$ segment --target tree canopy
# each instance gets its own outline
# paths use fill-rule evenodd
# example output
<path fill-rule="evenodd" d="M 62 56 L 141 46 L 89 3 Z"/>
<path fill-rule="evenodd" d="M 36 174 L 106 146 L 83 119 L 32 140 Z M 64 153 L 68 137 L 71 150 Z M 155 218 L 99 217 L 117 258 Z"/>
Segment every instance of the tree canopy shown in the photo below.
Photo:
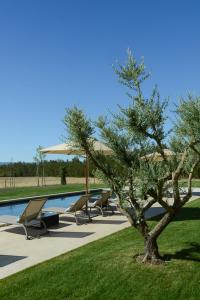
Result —
<path fill-rule="evenodd" d="M 82 110 L 76 107 L 67 110 L 65 117 L 65 123 L 68 133 L 68 138 L 82 147 L 97 169 L 98 176 L 108 183 L 117 196 L 119 209 L 127 216 L 132 226 L 139 230 L 145 241 L 145 252 L 143 256 L 138 258 L 144 262 L 148 261 L 155 262 L 162 261 L 158 249 L 157 238 L 181 208 L 191 197 L 191 182 L 194 171 L 200 161 L 200 98 L 189 95 L 181 101 L 174 111 L 176 118 L 175 124 L 171 124 L 172 130 L 168 132 L 164 131 L 167 118 L 166 110 L 168 103 L 165 99 L 161 99 L 158 88 L 154 87 L 149 97 L 145 97 L 142 88 L 142 83 L 150 77 L 145 68 L 144 62 L 138 63 L 129 50 L 126 64 L 115 66 L 115 71 L 120 82 L 128 88 L 128 102 L 126 106 L 118 106 L 118 112 L 107 116 L 101 116 L 95 121 L 88 119 Z M 157 202 L 165 209 L 165 214 L 154 228 L 150 229 L 145 218 L 146 211 Z M 114 151 L 109 157 L 102 152 L 94 151 L 93 142 L 98 128 L 99 139 Z M 188 186 L 186 193 L 182 194 L 179 181 L 182 175 L 187 176 Z M 170 203 L 166 196 L 167 192 L 171 194 Z M 160 158 L 156 159 L 156 152 Z M 154 152 L 155 155 L 148 155 Z"/>

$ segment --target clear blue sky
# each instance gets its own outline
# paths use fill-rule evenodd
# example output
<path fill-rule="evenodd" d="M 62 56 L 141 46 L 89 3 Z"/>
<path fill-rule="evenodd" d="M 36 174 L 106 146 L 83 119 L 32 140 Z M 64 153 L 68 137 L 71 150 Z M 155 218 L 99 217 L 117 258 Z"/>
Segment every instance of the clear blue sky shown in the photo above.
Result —
<path fill-rule="evenodd" d="M 0 122 L 0 161 L 32 161 L 37 145 L 48 146 L 60 143 L 61 136 L 65 133 L 62 121 L 65 113 L 65 108 L 78 104 L 91 118 L 116 109 L 116 104 L 126 104 L 127 100 L 124 87 L 120 86 L 111 66 L 118 60 L 124 63 L 127 47 L 131 48 L 137 59 L 144 55 L 146 67 L 153 73 L 151 79 L 145 87 L 146 92 L 150 91 L 150 87 L 157 83 L 162 97 L 170 97 L 170 104 L 177 102 L 180 96 L 185 96 L 189 91 L 200 95 L 200 1 L 161 1 L 109 0 L 105 1 L 85 0 L 25 0 L 0 0 L 0 101 L 1 105 Z"/>

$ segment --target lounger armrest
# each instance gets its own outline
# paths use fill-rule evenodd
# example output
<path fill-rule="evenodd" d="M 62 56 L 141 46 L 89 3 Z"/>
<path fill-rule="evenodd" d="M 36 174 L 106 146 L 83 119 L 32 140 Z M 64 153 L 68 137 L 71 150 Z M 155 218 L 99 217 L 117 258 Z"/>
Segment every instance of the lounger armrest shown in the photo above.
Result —
<path fill-rule="evenodd" d="M 69 206 L 66 210 L 65 208 L 65 212 L 69 212 L 71 210 L 71 206 Z"/>
<path fill-rule="evenodd" d="M 94 202 L 89 202 L 88 204 L 88 208 L 92 208 L 96 206 L 97 200 Z"/>
<path fill-rule="evenodd" d="M 38 225 L 39 226 L 41 222 L 41 219 L 34 219 L 30 221 L 25 221 L 24 225 L 29 226 L 37 226 Z"/>
<path fill-rule="evenodd" d="M 109 197 L 108 202 L 115 203 L 117 199 L 118 198 L 110 198 Z"/>

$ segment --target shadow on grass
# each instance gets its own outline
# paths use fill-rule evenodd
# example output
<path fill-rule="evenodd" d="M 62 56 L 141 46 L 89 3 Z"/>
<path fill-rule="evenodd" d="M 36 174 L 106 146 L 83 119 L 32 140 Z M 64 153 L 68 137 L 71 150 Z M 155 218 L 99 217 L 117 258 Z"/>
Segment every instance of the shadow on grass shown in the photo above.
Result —
<path fill-rule="evenodd" d="M 200 220 L 200 208 L 196 207 L 183 207 L 177 215 L 172 221 L 172 222 L 177 221 L 195 220 Z M 162 215 L 158 215 L 160 216 L 156 216 L 149 219 L 151 220 L 156 221 L 159 221 L 161 219 Z"/>
<path fill-rule="evenodd" d="M 190 261 L 200 262 L 200 257 L 199 252 L 200 254 L 200 244 L 196 243 L 191 243 L 188 245 L 190 245 L 189 247 L 176 252 L 173 254 L 168 254 L 164 255 L 164 259 L 167 261 L 169 261 L 173 259 L 189 260 Z M 198 255 L 199 257 L 196 256 Z"/>

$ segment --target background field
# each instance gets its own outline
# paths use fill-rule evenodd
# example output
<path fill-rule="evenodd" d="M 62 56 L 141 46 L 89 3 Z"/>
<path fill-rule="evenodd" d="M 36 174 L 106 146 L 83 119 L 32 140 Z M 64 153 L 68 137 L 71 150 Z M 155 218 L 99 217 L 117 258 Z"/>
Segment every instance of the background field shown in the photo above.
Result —
<path fill-rule="evenodd" d="M 0 190 L 1 188 L 20 187 L 26 187 L 37 186 L 38 180 L 38 178 L 36 177 L 0 177 Z M 44 181 L 45 185 L 49 186 L 50 185 L 59 185 L 61 180 L 60 177 L 44 177 Z M 68 184 L 84 184 L 85 182 L 85 178 L 83 177 L 66 177 L 66 180 Z M 100 183 L 98 179 L 93 177 L 90 177 L 89 182 L 92 184 Z M 42 177 L 39 178 L 40 185 L 42 185 Z"/>

